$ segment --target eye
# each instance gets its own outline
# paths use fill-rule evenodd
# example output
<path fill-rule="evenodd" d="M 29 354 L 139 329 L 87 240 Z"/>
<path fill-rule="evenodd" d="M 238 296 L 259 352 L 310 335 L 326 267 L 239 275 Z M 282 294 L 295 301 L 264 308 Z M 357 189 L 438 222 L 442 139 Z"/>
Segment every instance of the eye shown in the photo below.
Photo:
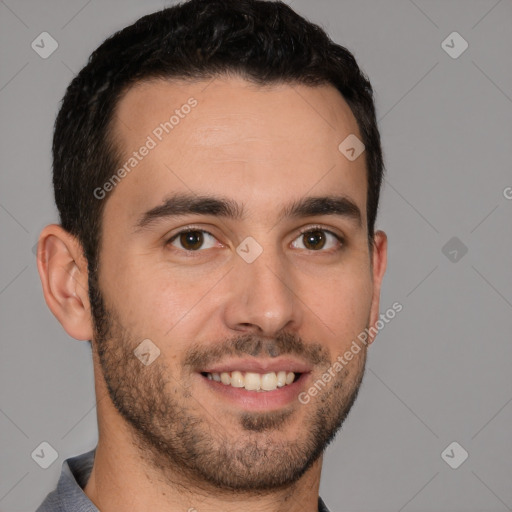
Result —
<path fill-rule="evenodd" d="M 301 231 L 300 235 L 292 244 L 293 248 L 319 252 L 334 252 L 342 248 L 344 241 L 342 237 L 326 229 L 319 226 L 315 226 Z M 209 249 L 214 247 L 216 239 L 212 234 L 205 230 L 192 228 L 187 228 L 175 234 L 168 240 L 167 245 L 171 245 L 177 249 L 183 250 L 187 252 L 198 252 L 202 249 Z"/>
<path fill-rule="evenodd" d="M 344 241 L 342 237 L 329 230 L 319 227 L 313 227 L 302 231 L 299 237 L 292 244 L 294 248 L 311 250 L 314 251 L 320 251 L 325 248 L 324 252 L 330 252 L 327 250 L 335 248 L 333 252 L 342 248 Z M 297 246 L 297 240 L 299 241 L 299 245 Z"/>
<path fill-rule="evenodd" d="M 168 240 L 167 244 L 169 244 L 180 249 L 191 252 L 195 251 L 196 253 L 200 248 L 207 249 L 214 247 L 215 237 L 205 230 L 195 229 L 186 229 L 176 234 Z M 174 244 L 178 243 L 182 246 L 180 247 Z"/>

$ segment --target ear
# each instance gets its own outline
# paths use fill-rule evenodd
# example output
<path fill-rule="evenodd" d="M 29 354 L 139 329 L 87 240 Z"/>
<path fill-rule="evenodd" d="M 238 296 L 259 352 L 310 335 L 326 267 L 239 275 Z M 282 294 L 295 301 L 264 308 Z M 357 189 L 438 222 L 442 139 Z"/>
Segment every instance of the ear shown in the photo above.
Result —
<path fill-rule="evenodd" d="M 376 231 L 374 238 L 374 244 L 372 256 L 372 265 L 373 289 L 372 302 L 370 314 L 370 323 L 369 327 L 374 326 L 379 319 L 379 311 L 381 286 L 387 264 L 387 235 L 382 231 Z M 371 344 L 374 340 L 377 334 L 373 334 L 374 329 L 370 329 L 370 334 L 368 340 L 368 344 Z"/>
<path fill-rule="evenodd" d="M 53 224 L 45 227 L 39 237 L 37 253 L 37 265 L 42 285 L 45 301 L 49 308 L 68 334 L 72 337 L 79 340 L 92 340 L 93 332 L 93 326 L 88 294 L 88 280 L 87 261 L 83 254 L 81 245 L 77 239 L 59 225 Z"/>

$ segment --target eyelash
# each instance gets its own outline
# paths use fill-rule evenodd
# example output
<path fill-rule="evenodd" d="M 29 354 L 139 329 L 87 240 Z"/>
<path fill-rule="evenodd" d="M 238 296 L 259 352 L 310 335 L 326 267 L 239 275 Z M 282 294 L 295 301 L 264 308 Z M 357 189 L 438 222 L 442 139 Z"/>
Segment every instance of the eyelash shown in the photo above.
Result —
<path fill-rule="evenodd" d="M 329 234 L 335 237 L 335 238 L 340 244 L 337 248 L 329 250 L 323 250 L 321 249 L 317 251 L 313 250 L 308 250 L 308 252 L 331 253 L 335 253 L 343 249 L 345 245 L 345 241 L 343 237 L 334 232 L 319 225 L 314 225 L 303 229 L 294 240 L 307 233 L 317 231 L 321 231 Z M 187 226 L 187 227 L 176 233 L 166 241 L 165 245 L 168 246 L 181 235 L 192 232 L 200 232 L 205 233 L 216 239 L 216 237 L 208 231 L 194 226 Z M 193 250 L 179 249 L 175 248 L 176 250 L 184 252 L 189 255 L 202 252 L 201 249 L 194 251 Z"/>

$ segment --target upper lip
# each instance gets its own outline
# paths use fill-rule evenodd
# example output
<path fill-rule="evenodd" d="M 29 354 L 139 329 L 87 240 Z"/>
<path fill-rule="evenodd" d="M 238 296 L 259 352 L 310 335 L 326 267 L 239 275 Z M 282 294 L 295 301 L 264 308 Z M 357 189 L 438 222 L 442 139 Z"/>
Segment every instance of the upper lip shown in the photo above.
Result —
<path fill-rule="evenodd" d="M 279 357 L 270 359 L 257 359 L 253 358 L 239 359 L 232 359 L 213 365 L 201 370 L 202 373 L 219 373 L 236 371 L 260 373 L 262 374 L 282 371 L 298 373 L 306 373 L 312 371 L 312 366 L 306 362 L 290 357 Z"/>

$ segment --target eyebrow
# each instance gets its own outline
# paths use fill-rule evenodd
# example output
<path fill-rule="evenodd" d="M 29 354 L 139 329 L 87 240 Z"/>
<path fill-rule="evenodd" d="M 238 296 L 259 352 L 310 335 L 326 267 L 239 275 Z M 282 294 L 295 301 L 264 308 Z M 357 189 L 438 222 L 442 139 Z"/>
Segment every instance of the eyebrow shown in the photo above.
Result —
<path fill-rule="evenodd" d="M 208 215 L 235 220 L 241 220 L 245 219 L 244 206 L 228 198 L 205 195 L 197 195 L 185 193 L 179 193 L 165 199 L 163 203 L 147 211 L 140 216 L 136 224 L 136 231 L 142 230 L 164 219 L 189 215 Z M 345 196 L 330 195 L 324 196 L 305 197 L 295 200 L 280 211 L 279 218 L 298 218 L 323 215 L 333 215 L 349 219 L 361 227 L 362 223 L 362 215 L 361 211 L 354 201 Z"/>

